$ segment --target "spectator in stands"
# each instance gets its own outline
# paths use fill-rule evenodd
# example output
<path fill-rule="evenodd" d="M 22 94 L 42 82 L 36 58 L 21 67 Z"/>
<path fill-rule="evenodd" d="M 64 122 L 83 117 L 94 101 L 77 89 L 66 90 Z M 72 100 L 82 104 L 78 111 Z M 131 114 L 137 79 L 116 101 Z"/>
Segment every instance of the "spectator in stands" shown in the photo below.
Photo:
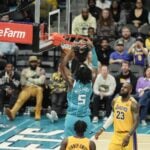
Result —
<path fill-rule="evenodd" d="M 101 13 L 98 21 L 97 22 L 97 30 L 96 32 L 98 36 L 103 37 L 107 37 L 111 40 L 113 40 L 115 38 L 116 34 L 116 27 L 113 19 L 109 9 L 103 9 Z"/>
<path fill-rule="evenodd" d="M 129 61 L 131 60 L 131 57 L 125 49 L 124 51 L 124 44 L 122 40 L 118 40 L 116 44 L 116 50 L 115 48 L 116 51 L 112 53 L 111 52 L 110 59 L 109 63 L 112 64 L 114 63 L 121 64 L 124 60 Z"/>
<path fill-rule="evenodd" d="M 88 30 L 88 36 L 95 46 L 96 43 L 97 37 L 97 36 L 95 32 L 95 29 L 93 27 L 89 27 Z"/>
<path fill-rule="evenodd" d="M 147 57 L 148 65 L 149 67 L 150 65 L 150 50 Z"/>
<path fill-rule="evenodd" d="M 111 5 L 110 10 L 112 14 L 113 20 L 116 22 L 114 23 L 118 23 L 120 19 L 120 11 L 121 11 L 119 2 L 117 0 L 113 0 Z"/>
<path fill-rule="evenodd" d="M 134 8 L 134 4 L 129 0 L 123 0 L 125 1 L 120 1 L 121 4 L 119 4 L 123 7 L 121 7 L 120 18 L 119 24 L 122 25 L 126 25 L 129 19 L 130 13 L 133 8 Z"/>
<path fill-rule="evenodd" d="M 137 82 L 136 89 L 136 93 L 137 91 L 138 98 L 141 108 L 140 119 L 143 126 L 146 126 L 147 124 L 146 119 L 148 111 L 150 104 L 150 67 L 147 67 L 145 72 L 145 76 L 139 78 Z"/>
<path fill-rule="evenodd" d="M 146 39 L 145 40 L 145 44 L 146 48 L 150 51 L 150 31 L 149 31 Z"/>
<path fill-rule="evenodd" d="M 10 20 L 10 19 L 9 15 L 3 15 L 2 17 L 1 15 L 0 21 L 5 22 L 9 22 Z"/>
<path fill-rule="evenodd" d="M 146 67 L 146 61 L 145 61 L 147 57 L 148 53 L 148 51 L 144 46 L 143 42 L 144 42 L 142 38 L 143 37 L 139 37 L 135 40 L 137 41 L 129 48 L 128 53 L 133 55 L 133 62 L 135 65 L 139 65 L 144 67 L 145 65 Z"/>
<path fill-rule="evenodd" d="M 67 84 L 65 80 L 63 78 L 60 71 L 60 64 L 59 64 L 57 72 L 54 72 L 50 78 L 50 82 L 49 84 L 51 96 L 51 107 L 52 111 L 48 113 L 47 112 L 47 116 L 51 121 L 52 122 L 58 120 L 57 114 L 59 116 L 61 116 L 63 111 L 64 105 L 66 101 L 67 88 Z"/>
<path fill-rule="evenodd" d="M 135 44 L 136 39 L 135 38 L 131 36 L 131 32 L 129 27 L 125 26 L 122 28 L 121 35 L 122 35 L 121 38 L 120 38 L 117 40 L 116 40 L 114 45 L 116 46 L 116 42 L 117 44 L 118 40 L 122 40 L 124 43 L 124 49 L 128 51 L 130 47 L 131 47 L 134 42 Z"/>
<path fill-rule="evenodd" d="M 8 12 L 9 10 L 9 6 L 8 8 L 7 1 L 5 0 L 1 0 L 0 7 L 0 13 Z"/>
<path fill-rule="evenodd" d="M 29 59 L 29 63 L 30 67 L 27 68 L 22 70 L 21 76 L 21 80 L 22 90 L 15 104 L 12 109 L 7 108 L 6 111 L 6 113 L 10 120 L 14 120 L 16 115 L 16 114 L 23 105 L 25 103 L 29 100 L 30 97 L 34 97 L 36 98 L 35 115 L 35 120 L 40 120 L 41 116 L 41 111 L 43 96 L 43 87 L 42 87 L 45 82 L 45 78 L 46 78 L 41 69 L 42 68 L 37 67 L 38 61 L 37 57 L 35 56 L 30 56 Z"/>
<path fill-rule="evenodd" d="M 102 38 L 99 43 L 96 47 L 96 51 L 99 62 L 100 60 L 101 65 L 107 65 L 108 67 L 109 63 L 109 59 L 112 52 L 114 52 L 114 50 L 109 46 L 109 42 L 107 38 Z"/>
<path fill-rule="evenodd" d="M 104 120 L 107 120 L 107 117 L 109 117 L 111 110 L 111 103 L 116 86 L 116 82 L 114 77 L 113 76 L 109 74 L 108 67 L 106 66 L 101 66 L 101 68 L 100 72 L 97 77 L 94 84 L 93 89 L 94 93 L 93 106 L 93 121 L 91 122 L 96 123 L 98 122 L 99 110 L 101 102 L 104 101 L 105 105 L 106 113 L 106 117 L 105 115 Z"/>
<path fill-rule="evenodd" d="M 130 65 L 128 61 L 124 61 L 122 62 L 121 71 L 119 74 L 119 75 L 116 76 L 116 83 L 117 85 L 115 93 L 118 94 L 122 86 L 125 82 L 131 83 L 133 87 L 132 94 L 135 94 L 135 89 L 137 80 L 136 78 L 130 70 Z M 121 70 L 118 70 L 119 73 L 119 71 Z"/>
<path fill-rule="evenodd" d="M 9 104 L 9 108 L 13 108 L 12 107 L 14 104 L 18 96 L 19 91 L 20 87 L 19 88 L 20 84 L 20 76 L 14 69 L 13 65 L 11 63 L 7 63 L 5 67 L 5 70 L 0 73 L 0 112 L 3 112 L 3 108 L 4 104 Z"/>
<path fill-rule="evenodd" d="M 88 28 L 91 27 L 93 27 L 96 31 L 96 19 L 90 14 L 88 9 L 87 8 L 83 8 L 82 11 L 82 13 L 74 18 L 73 22 L 72 23 L 72 34 L 86 35 L 87 37 L 88 33 Z"/>
<path fill-rule="evenodd" d="M 0 42 L 0 54 L 1 56 L 14 55 L 16 52 L 17 54 L 18 49 L 19 49 L 17 45 L 15 43 L 7 42 Z"/>
<path fill-rule="evenodd" d="M 13 61 L 11 60 L 12 58 L 12 56 L 16 54 L 19 49 L 17 45 L 15 43 L 11 42 L 4 42 L 0 41 L 0 56 L 5 58 L 9 61 Z M 5 22 L 9 22 L 10 20 L 9 15 L 5 15 L 3 16 L 2 16 L 0 20 Z"/>
<path fill-rule="evenodd" d="M 110 8 L 111 4 L 112 3 L 108 0 L 96 0 L 96 6 L 100 8 L 101 9 L 103 9 Z"/>
<path fill-rule="evenodd" d="M 57 0 L 41 0 L 40 11 L 40 16 L 41 22 L 48 22 L 48 14 L 49 12 L 57 9 L 58 5 Z"/>
<path fill-rule="evenodd" d="M 128 23 L 130 23 L 134 25 L 135 27 L 139 28 L 141 25 L 149 23 L 148 22 L 148 11 L 143 8 L 143 0 L 136 0 L 136 4 L 134 9 L 131 11 L 129 21 L 128 19 Z"/>
<path fill-rule="evenodd" d="M 99 18 L 99 17 L 101 10 L 100 8 L 96 6 L 96 0 L 88 0 L 89 11 L 92 15 L 92 16 L 96 18 L 97 21 Z"/>
<path fill-rule="evenodd" d="M 149 30 L 148 35 L 145 41 L 145 45 L 148 50 L 147 60 L 148 64 L 149 67 L 150 65 L 150 32 Z"/>

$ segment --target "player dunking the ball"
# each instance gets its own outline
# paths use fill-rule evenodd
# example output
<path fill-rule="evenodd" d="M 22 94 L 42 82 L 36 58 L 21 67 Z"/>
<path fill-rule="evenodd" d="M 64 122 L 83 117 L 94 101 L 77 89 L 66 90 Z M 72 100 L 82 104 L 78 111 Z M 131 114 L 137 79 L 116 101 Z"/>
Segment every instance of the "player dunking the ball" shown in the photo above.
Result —
<path fill-rule="evenodd" d="M 135 131 L 138 125 L 139 119 L 139 106 L 135 99 L 130 95 L 132 90 L 132 85 L 129 83 L 124 83 L 122 86 L 120 93 L 120 96 L 116 97 L 112 102 L 112 112 L 110 116 L 101 129 L 96 133 L 95 138 L 98 139 L 98 138 L 102 133 L 105 129 L 107 129 L 113 122 L 114 124 L 114 133 L 108 150 L 137 150 L 136 139 Z"/>
<path fill-rule="evenodd" d="M 70 71 L 66 66 L 70 58 L 72 52 L 68 53 L 64 58 L 61 63 L 60 68 L 61 68 L 61 72 L 65 80 L 67 81 L 69 89 L 68 88 L 67 96 L 67 100 L 68 104 L 67 113 L 65 120 L 65 137 L 71 136 L 75 135 L 74 126 L 75 122 L 79 120 L 85 121 L 87 125 L 87 129 L 85 133 L 85 137 L 89 137 L 89 133 L 91 129 L 90 109 L 89 107 L 91 95 L 92 93 L 92 73 L 91 71 L 83 62 L 86 60 L 88 52 L 90 51 L 90 48 L 86 45 L 82 47 L 76 46 L 74 49 L 76 54 L 75 55 L 80 57 L 77 57 L 80 63 L 79 66 L 75 72 L 75 75 L 73 76 Z"/>

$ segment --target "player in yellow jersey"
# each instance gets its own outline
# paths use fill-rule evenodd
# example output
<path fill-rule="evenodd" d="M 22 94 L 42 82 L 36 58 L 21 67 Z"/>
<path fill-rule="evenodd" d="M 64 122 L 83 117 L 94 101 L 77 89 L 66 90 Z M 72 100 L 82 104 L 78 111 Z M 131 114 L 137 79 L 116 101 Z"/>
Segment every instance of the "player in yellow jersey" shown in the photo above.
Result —
<path fill-rule="evenodd" d="M 89 140 L 89 139 L 84 137 L 84 132 L 85 132 L 87 128 L 87 124 L 83 121 L 79 120 L 75 123 L 74 127 L 74 131 L 75 129 L 76 134 L 75 136 L 71 136 L 67 138 L 62 141 L 60 150 L 96 150 L 96 147 L 94 142 Z"/>
<path fill-rule="evenodd" d="M 95 138 L 98 139 L 99 135 L 113 123 L 114 123 L 114 133 L 111 142 L 109 146 L 109 150 L 137 150 L 136 139 L 135 131 L 138 125 L 139 119 L 139 105 L 134 98 L 130 95 L 132 90 L 132 85 L 129 83 L 124 83 L 120 91 L 120 95 L 113 100 L 112 105 L 112 112 L 110 116 L 103 126 L 100 130 L 100 131 L 96 133 Z"/>

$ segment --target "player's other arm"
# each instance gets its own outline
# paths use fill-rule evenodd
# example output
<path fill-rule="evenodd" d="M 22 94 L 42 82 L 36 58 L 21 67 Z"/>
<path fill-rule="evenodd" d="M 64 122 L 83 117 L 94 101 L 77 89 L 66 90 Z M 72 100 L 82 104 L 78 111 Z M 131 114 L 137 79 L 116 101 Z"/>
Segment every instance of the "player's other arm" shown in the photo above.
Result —
<path fill-rule="evenodd" d="M 70 89 L 71 87 L 72 89 L 73 84 L 73 80 L 71 72 L 67 67 L 68 66 L 66 66 L 69 61 L 71 57 L 73 52 L 71 50 L 64 58 L 61 63 L 60 66 L 60 70 L 62 75 L 64 79 L 67 83 Z"/>
<path fill-rule="evenodd" d="M 134 133 L 137 127 L 138 127 L 139 119 L 139 104 L 135 102 L 132 102 L 131 109 L 133 117 L 133 123 L 134 121 L 133 126 L 129 132 L 125 137 L 123 140 L 122 146 L 124 147 L 128 145 L 130 138 Z"/>
<path fill-rule="evenodd" d="M 109 117 L 102 127 L 95 135 L 95 139 L 99 139 L 98 138 L 107 128 L 113 124 L 113 120 L 114 116 L 113 109 L 112 110 L 112 111 Z M 113 107 L 114 109 L 115 100 L 113 100 L 112 103 L 112 109 Z"/>
<path fill-rule="evenodd" d="M 66 150 L 67 145 L 68 141 L 69 140 L 65 139 L 61 142 L 60 150 Z"/>
<path fill-rule="evenodd" d="M 90 150 L 96 150 L 96 146 L 94 142 L 92 141 L 90 141 Z"/>

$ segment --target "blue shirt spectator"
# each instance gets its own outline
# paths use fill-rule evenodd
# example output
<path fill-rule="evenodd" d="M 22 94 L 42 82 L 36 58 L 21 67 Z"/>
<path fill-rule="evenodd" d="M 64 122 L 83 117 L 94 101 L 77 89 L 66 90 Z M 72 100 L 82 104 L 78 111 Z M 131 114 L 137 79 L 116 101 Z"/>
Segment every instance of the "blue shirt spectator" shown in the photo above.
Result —
<path fill-rule="evenodd" d="M 131 57 L 125 49 L 124 51 L 124 45 L 123 41 L 119 40 L 117 43 L 116 47 L 116 51 L 112 53 L 111 52 L 110 59 L 110 64 L 117 63 L 122 63 L 124 61 L 131 61 Z"/>

